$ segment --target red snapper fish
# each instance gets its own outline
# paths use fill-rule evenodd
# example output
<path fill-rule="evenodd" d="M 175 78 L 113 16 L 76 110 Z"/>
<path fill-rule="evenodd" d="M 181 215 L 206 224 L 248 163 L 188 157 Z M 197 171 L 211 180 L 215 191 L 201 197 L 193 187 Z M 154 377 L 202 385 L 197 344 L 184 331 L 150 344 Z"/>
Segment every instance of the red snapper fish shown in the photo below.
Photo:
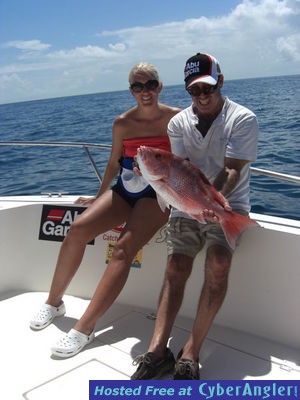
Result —
<path fill-rule="evenodd" d="M 167 151 L 145 146 L 140 146 L 137 151 L 137 155 L 136 159 L 141 173 L 145 180 L 151 185 L 158 195 L 158 202 L 163 210 L 170 205 L 181 211 L 185 212 L 202 223 L 206 223 L 203 214 L 203 209 L 212 210 L 216 215 L 225 235 L 227 242 L 233 250 L 237 240 L 243 231 L 250 227 L 259 226 L 259 224 L 248 217 L 232 211 L 228 211 L 224 208 L 227 202 L 220 192 L 219 193 L 199 169 L 189 161 L 181 158 Z"/>

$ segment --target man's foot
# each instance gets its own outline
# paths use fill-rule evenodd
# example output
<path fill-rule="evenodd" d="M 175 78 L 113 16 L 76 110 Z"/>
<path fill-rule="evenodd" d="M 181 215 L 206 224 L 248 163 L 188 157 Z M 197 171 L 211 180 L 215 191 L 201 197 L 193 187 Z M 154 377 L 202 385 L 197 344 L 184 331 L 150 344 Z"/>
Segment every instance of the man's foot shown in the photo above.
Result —
<path fill-rule="evenodd" d="M 175 363 L 175 359 L 173 354 L 169 348 L 166 348 L 165 354 L 163 358 L 157 358 L 153 352 L 148 352 L 142 355 L 136 357 L 133 362 L 133 365 L 138 365 L 136 372 L 131 376 L 131 380 L 149 380 L 156 379 L 169 371 L 173 370 Z"/>
<path fill-rule="evenodd" d="M 177 360 L 175 366 L 174 380 L 198 380 L 200 379 L 200 375 L 199 362 L 188 359 L 181 358 L 183 353 L 182 349 L 177 356 Z"/>

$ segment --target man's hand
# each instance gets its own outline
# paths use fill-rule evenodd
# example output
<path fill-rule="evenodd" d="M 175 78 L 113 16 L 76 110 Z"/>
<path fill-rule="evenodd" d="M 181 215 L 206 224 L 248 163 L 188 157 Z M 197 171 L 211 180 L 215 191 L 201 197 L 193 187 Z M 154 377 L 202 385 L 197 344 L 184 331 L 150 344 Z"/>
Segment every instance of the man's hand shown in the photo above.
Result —
<path fill-rule="evenodd" d="M 213 210 L 209 209 L 204 209 L 203 212 L 203 218 L 204 218 L 206 222 L 213 222 L 217 223 L 219 222 L 219 218 L 215 213 Z M 233 211 L 232 210 L 232 209 L 228 202 L 225 200 L 223 204 L 224 209 L 229 212 Z"/>
<path fill-rule="evenodd" d="M 231 210 L 232 212 L 232 209 L 228 202 L 226 201 L 228 200 L 226 200 L 223 205 L 223 206 L 225 210 L 230 212 Z"/>
<path fill-rule="evenodd" d="M 202 215 L 206 222 L 210 222 L 217 223 L 219 222 L 219 218 L 218 217 L 214 212 L 213 210 L 205 209 L 204 208 Z"/>

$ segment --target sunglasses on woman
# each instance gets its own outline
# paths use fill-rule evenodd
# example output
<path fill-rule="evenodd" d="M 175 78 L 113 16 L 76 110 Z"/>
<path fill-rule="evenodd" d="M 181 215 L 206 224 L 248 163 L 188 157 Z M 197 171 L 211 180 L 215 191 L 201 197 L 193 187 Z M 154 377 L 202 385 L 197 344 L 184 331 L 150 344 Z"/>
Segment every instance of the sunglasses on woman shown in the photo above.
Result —
<path fill-rule="evenodd" d="M 216 91 L 216 90 L 218 86 L 218 81 L 217 84 L 213 86 L 212 85 L 208 85 L 202 88 L 196 85 L 192 85 L 191 87 L 187 89 L 188 92 L 191 96 L 196 97 L 200 96 L 202 94 L 206 95 L 211 94 Z"/>
<path fill-rule="evenodd" d="M 130 89 L 134 92 L 136 93 L 140 93 L 146 88 L 147 90 L 151 90 L 153 91 L 157 89 L 159 85 L 159 82 L 156 80 L 149 80 L 145 83 L 137 82 L 135 82 L 130 85 Z"/>

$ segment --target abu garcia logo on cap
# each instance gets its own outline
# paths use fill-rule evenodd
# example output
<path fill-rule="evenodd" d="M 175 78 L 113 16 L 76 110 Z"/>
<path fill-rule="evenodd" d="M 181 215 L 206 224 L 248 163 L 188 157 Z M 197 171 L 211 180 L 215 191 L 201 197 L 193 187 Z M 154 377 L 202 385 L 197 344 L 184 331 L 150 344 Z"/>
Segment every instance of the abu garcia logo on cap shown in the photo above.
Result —
<path fill-rule="evenodd" d="M 200 73 L 200 61 L 195 61 L 197 62 L 190 62 L 186 64 L 185 71 L 184 70 L 185 79 L 190 75 L 196 73 Z"/>

